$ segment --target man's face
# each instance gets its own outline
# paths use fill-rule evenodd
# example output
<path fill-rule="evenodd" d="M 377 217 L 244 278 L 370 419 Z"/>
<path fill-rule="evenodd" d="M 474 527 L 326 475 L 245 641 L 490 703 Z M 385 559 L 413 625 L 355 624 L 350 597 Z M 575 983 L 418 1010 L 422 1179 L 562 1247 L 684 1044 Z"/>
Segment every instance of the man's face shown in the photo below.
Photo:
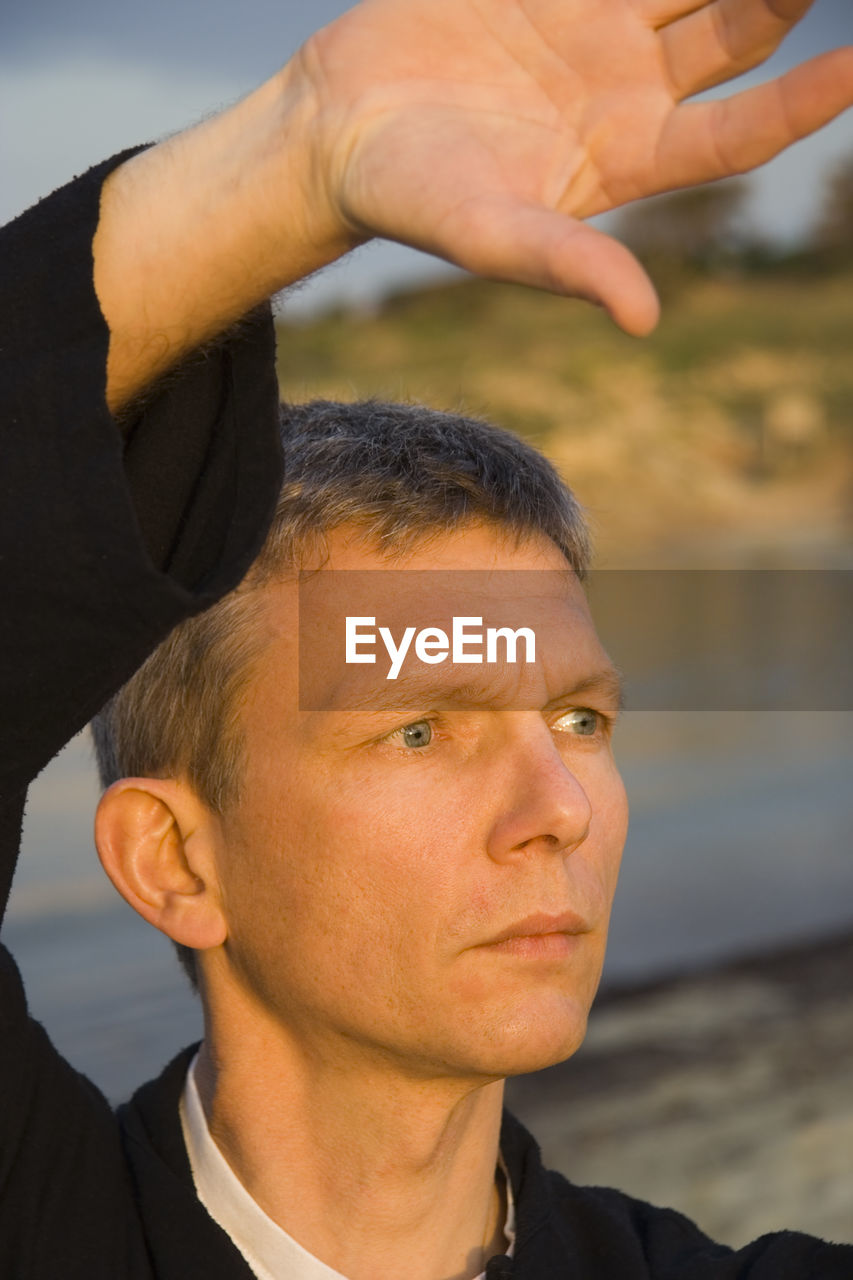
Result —
<path fill-rule="evenodd" d="M 264 622 L 268 635 L 240 712 L 245 750 L 243 798 L 223 819 L 222 883 L 229 929 L 226 947 L 233 973 L 261 1016 L 310 1052 L 378 1055 L 413 1075 L 487 1078 L 537 1069 L 566 1057 L 579 1046 L 602 967 L 609 913 L 628 821 L 625 794 L 611 754 L 610 727 L 619 707 L 616 683 L 591 621 L 583 592 L 556 546 L 540 536 L 517 546 L 497 527 L 475 525 L 440 535 L 391 565 L 350 529 L 331 535 L 326 570 L 394 570 L 384 581 L 401 580 L 401 570 L 431 573 L 433 613 L 490 615 L 490 591 L 499 622 L 511 606 L 520 625 L 526 609 L 536 624 L 536 663 L 482 667 L 408 663 L 391 688 L 382 665 L 345 668 L 327 660 L 320 628 L 313 662 L 314 688 L 332 692 L 307 709 L 299 686 L 298 589 L 291 581 L 265 588 Z M 308 583 L 313 615 L 375 610 L 341 598 L 346 575 L 319 572 Z M 387 603 L 392 633 L 401 634 L 411 602 L 396 589 Z M 456 590 L 473 570 L 485 586 L 475 604 Z M 315 645 L 303 638 L 303 669 Z M 517 597 L 535 581 L 535 600 Z"/>

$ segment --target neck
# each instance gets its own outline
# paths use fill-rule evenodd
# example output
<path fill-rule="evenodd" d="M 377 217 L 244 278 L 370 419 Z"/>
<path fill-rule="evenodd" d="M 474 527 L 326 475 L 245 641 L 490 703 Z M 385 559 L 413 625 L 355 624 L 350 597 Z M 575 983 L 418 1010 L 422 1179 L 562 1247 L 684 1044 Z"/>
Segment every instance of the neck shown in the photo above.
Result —
<path fill-rule="evenodd" d="M 409 1280 L 466 1280 L 479 1274 L 492 1254 L 504 1252 L 504 1199 L 496 1175 L 503 1083 L 407 1075 L 399 1066 L 357 1045 L 337 1046 L 335 1054 L 308 1049 L 280 1029 L 242 1028 L 237 1036 L 232 1022 L 227 1037 L 211 1026 L 198 1060 L 197 1082 L 211 1134 L 234 1172 L 262 1209 L 307 1250 L 351 1280 L 397 1280 L 403 1269 Z"/>

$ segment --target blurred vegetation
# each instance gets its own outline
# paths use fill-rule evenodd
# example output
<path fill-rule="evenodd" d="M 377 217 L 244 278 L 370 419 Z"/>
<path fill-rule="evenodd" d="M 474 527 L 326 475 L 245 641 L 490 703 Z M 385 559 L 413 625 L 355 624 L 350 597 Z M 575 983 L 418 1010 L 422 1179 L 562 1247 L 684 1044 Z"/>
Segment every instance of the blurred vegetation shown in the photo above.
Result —
<path fill-rule="evenodd" d="M 837 165 L 829 174 L 820 212 L 812 233 L 810 245 L 813 251 L 821 255 L 827 265 L 843 260 L 853 265 L 853 155 Z"/>
<path fill-rule="evenodd" d="M 753 250 L 744 216 L 751 188 L 747 179 L 738 178 L 679 191 L 662 197 L 641 201 L 625 210 L 617 220 L 616 233 L 644 262 L 664 292 L 676 289 L 685 277 L 697 274 L 718 274 L 738 270 L 745 255 Z"/>
<path fill-rule="evenodd" d="M 660 329 L 648 340 L 629 339 L 590 306 L 515 286 L 466 281 L 390 298 L 376 313 L 335 312 L 307 325 L 283 326 L 280 349 L 282 387 L 288 399 L 377 397 L 418 401 L 489 418 L 531 439 L 553 459 L 590 510 L 603 563 L 847 563 L 853 525 L 853 159 L 830 176 L 821 212 L 809 241 L 784 251 L 757 241 L 743 215 L 748 189 L 741 180 L 648 201 L 624 217 L 618 231 L 648 262 L 665 300 Z"/>

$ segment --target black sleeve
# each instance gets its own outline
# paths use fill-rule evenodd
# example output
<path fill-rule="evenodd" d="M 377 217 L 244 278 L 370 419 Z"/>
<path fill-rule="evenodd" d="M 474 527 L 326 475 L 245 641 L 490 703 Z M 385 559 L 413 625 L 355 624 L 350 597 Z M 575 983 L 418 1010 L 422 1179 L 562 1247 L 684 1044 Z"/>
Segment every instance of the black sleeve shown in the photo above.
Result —
<path fill-rule="evenodd" d="M 0 805 L 12 806 L 26 784 L 122 683 L 180 620 L 208 606 L 239 582 L 260 546 L 279 489 L 281 470 L 273 327 L 269 308 L 263 308 L 212 348 L 193 357 L 145 400 L 123 438 L 105 405 L 105 378 L 108 332 L 93 288 L 91 243 L 97 223 L 101 184 L 126 152 L 55 193 L 0 231 L 0 632 Z M 4 908 L 15 852 L 8 839 L 0 855 L 0 913 Z"/>
<path fill-rule="evenodd" d="M 260 546 L 280 485 L 281 467 L 272 321 L 267 307 L 214 347 L 194 357 L 146 398 L 122 437 L 105 404 L 105 375 L 108 335 L 93 288 L 91 248 L 103 179 L 123 157 L 118 157 L 64 188 L 0 231 L 0 761 L 0 916 L 5 907 L 16 856 L 26 785 L 44 764 L 85 723 L 179 621 L 204 608 L 239 582 Z M 0 1275 L 47 1280 L 147 1280 L 152 1270 L 114 1119 L 103 1097 L 55 1052 L 43 1030 L 29 1018 L 20 978 L 9 954 L 0 946 Z"/>

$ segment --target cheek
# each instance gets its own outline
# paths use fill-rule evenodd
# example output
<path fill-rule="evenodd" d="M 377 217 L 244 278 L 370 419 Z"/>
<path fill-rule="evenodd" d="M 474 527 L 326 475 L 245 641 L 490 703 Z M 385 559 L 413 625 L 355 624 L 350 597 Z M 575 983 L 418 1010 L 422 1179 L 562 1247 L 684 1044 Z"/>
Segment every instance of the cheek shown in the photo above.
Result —
<path fill-rule="evenodd" d="M 629 816 L 628 799 L 621 776 L 612 764 L 610 783 L 607 794 L 607 798 L 603 806 L 602 818 L 605 836 L 604 840 L 603 861 L 605 865 L 607 880 L 607 888 L 611 901 L 615 891 L 628 829 Z"/>
<path fill-rule="evenodd" d="M 585 772 L 582 783 L 590 801 L 593 815 L 588 840 L 572 856 L 583 860 L 589 877 L 597 883 L 602 909 L 608 913 L 616 887 L 628 826 L 628 802 L 623 782 L 610 753 L 596 759 Z"/>
<path fill-rule="evenodd" d="M 619 857 L 627 834 L 628 822 L 628 800 L 623 781 L 612 757 L 608 755 L 595 782 L 594 808 L 600 813 L 604 830 L 607 832 L 608 840 L 617 849 Z"/>
<path fill-rule="evenodd" d="M 368 958 L 410 947 L 413 934 L 426 944 L 435 936 L 443 905 L 453 900 L 459 846 L 466 839 L 459 829 L 464 806 L 457 806 L 420 771 L 404 771 L 392 788 L 373 778 L 314 768 L 310 777 L 301 777 L 298 767 L 289 772 L 287 785 L 278 789 L 268 777 L 245 808 L 251 812 L 243 824 L 251 839 L 242 841 L 247 857 L 246 892 L 256 897 L 269 929 L 279 921 L 289 950 L 313 946 L 315 937 L 333 939 L 338 954 L 369 948 Z"/>

